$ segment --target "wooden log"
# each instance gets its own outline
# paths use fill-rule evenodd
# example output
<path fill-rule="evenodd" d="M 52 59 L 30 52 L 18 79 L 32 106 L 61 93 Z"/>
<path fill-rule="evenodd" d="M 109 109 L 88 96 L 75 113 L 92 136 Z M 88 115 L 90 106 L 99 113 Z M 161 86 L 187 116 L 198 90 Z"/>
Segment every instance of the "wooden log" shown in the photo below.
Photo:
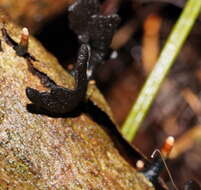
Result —
<path fill-rule="evenodd" d="M 17 55 L 14 49 L 5 40 L 0 30 L 1 49 L 0 54 L 0 189 L 3 190 L 23 190 L 44 190 L 48 189 L 53 190 L 62 190 L 66 189 L 79 190 L 77 189 L 92 190 L 118 189 L 125 190 L 151 190 L 155 188 L 146 180 L 144 176 L 136 171 L 126 160 L 104 128 L 92 119 L 90 115 L 81 111 L 77 114 L 67 114 L 66 117 L 51 117 L 46 115 L 31 113 L 27 110 L 27 106 L 30 102 L 26 96 L 25 91 L 27 86 L 41 90 L 47 90 L 41 84 L 38 78 L 29 71 L 26 59 Z M 34 67 L 46 73 L 57 83 L 68 88 L 73 88 L 74 83 L 73 79 L 58 63 L 55 57 L 49 54 L 34 38 L 30 37 L 28 49 L 29 53 L 35 57 L 40 61 L 34 62 Z M 16 42 L 20 42 L 21 29 L 8 21 L 3 25 L 1 20 L 0 28 L 5 27 L 8 33 Z M 110 116 L 109 109 L 102 96 L 94 87 L 95 90 L 88 90 L 92 100 L 97 101 L 97 104 Z"/>

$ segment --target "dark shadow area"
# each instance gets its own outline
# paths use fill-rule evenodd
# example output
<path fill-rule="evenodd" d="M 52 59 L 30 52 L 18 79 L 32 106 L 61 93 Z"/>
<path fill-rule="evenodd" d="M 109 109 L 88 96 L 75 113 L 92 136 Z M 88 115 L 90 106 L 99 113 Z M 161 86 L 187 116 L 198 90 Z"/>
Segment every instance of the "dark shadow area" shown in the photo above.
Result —
<path fill-rule="evenodd" d="M 79 45 L 77 38 L 77 37 L 74 33 L 69 27 L 68 18 L 68 14 L 67 9 L 66 11 L 51 20 L 51 21 L 47 22 L 35 36 L 45 47 L 47 49 L 58 58 L 59 62 L 65 67 L 68 61 L 72 62 L 73 61 L 74 61 L 78 51 Z"/>

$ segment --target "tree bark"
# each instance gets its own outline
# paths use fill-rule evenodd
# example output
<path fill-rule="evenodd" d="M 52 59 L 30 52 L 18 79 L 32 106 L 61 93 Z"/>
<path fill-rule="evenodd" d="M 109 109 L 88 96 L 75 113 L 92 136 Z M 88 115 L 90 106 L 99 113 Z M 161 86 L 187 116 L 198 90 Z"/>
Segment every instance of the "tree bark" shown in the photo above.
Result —
<path fill-rule="evenodd" d="M 77 189 L 105 190 L 103 189 L 148 190 L 153 189 L 152 185 L 146 180 L 144 176 L 136 171 L 133 167 L 123 156 L 104 128 L 96 123 L 89 114 L 80 111 L 80 114 L 69 114 L 64 118 L 60 117 L 58 118 L 40 114 L 30 113 L 27 109 L 27 104 L 30 103 L 25 94 L 25 89 L 27 86 L 41 90 L 47 90 L 41 84 L 38 78 L 29 71 L 26 59 L 18 56 L 13 48 L 7 44 L 0 31 L 1 48 L 0 55 L 0 190 L 18 190 L 40 190 L 50 189 L 52 190 Z M 34 62 L 34 66 L 41 71 L 45 72 L 57 83 L 68 88 L 73 88 L 74 83 L 73 79 L 57 62 L 57 60 L 44 49 L 41 44 L 31 37 L 29 41 L 29 53 L 37 58 L 38 62 Z M 95 87 L 88 89 L 88 96 L 91 100 L 95 104 L 112 119 L 112 115 L 102 96 Z M 21 29 L 11 23 L 6 23 L 5 27 L 11 37 L 17 42 L 19 42 Z"/>

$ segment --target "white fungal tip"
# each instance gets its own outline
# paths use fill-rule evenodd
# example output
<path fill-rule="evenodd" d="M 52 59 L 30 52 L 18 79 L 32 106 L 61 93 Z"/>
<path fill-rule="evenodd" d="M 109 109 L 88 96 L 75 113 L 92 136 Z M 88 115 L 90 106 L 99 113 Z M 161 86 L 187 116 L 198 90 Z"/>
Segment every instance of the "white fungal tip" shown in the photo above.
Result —
<path fill-rule="evenodd" d="M 24 27 L 22 30 L 22 34 L 26 36 L 29 36 L 29 33 L 28 28 Z"/>
<path fill-rule="evenodd" d="M 170 145 L 171 146 L 173 146 L 175 141 L 175 138 L 173 136 L 169 136 L 166 140 L 166 143 Z"/>
<path fill-rule="evenodd" d="M 142 160 L 138 160 L 136 163 L 136 167 L 139 169 L 145 168 L 144 167 L 144 162 Z"/>

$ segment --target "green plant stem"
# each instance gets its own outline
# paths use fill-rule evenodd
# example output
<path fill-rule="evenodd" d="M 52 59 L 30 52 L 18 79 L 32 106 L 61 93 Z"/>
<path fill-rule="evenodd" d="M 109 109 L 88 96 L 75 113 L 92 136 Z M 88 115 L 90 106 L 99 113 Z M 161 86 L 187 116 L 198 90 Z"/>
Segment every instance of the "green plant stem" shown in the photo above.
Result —
<path fill-rule="evenodd" d="M 122 128 L 122 134 L 127 140 L 131 142 L 144 119 L 157 93 L 160 87 L 175 59 L 178 54 L 192 27 L 201 10 L 201 0 L 189 0 L 186 4 L 185 8 L 184 8 L 180 17 L 174 27 L 156 64 L 153 70 L 149 76 L 140 93 L 136 102 L 132 108 Z"/>

